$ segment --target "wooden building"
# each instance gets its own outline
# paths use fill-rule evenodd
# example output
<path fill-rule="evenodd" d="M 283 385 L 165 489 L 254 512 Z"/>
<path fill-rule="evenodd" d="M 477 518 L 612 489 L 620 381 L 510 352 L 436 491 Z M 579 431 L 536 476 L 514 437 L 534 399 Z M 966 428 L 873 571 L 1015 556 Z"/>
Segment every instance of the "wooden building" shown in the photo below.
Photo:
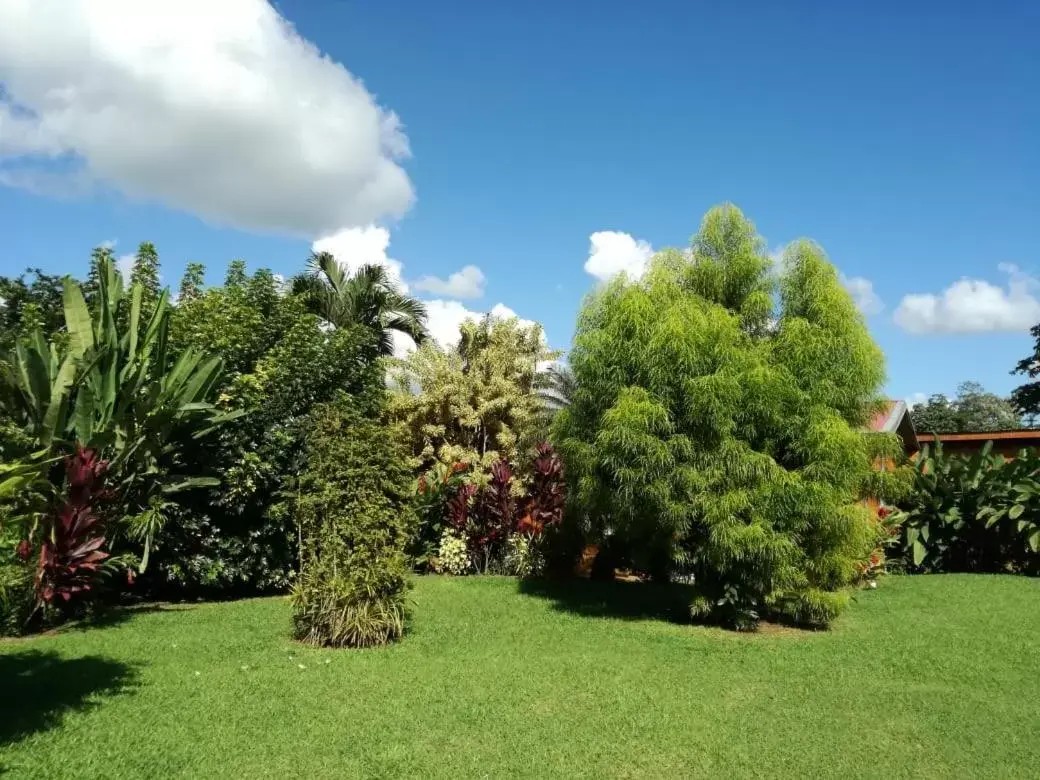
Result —
<path fill-rule="evenodd" d="M 1022 448 L 1040 448 L 1040 429 L 1025 430 L 972 432 L 930 434 L 918 433 L 917 438 L 921 446 L 928 445 L 933 449 L 936 441 L 941 442 L 944 454 L 960 454 L 971 455 L 978 451 L 989 441 L 993 441 L 992 453 L 1001 455 L 1006 458 L 1014 458 Z"/>

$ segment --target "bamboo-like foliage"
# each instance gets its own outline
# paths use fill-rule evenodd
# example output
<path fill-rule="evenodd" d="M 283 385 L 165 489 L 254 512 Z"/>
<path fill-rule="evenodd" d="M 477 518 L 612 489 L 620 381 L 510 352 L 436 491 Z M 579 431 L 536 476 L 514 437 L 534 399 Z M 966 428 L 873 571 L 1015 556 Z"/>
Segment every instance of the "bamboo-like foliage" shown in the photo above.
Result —
<path fill-rule="evenodd" d="M 753 225 L 737 208 L 726 204 L 707 213 L 688 253 L 669 249 L 654 258 L 644 280 L 619 278 L 592 294 L 582 307 L 569 363 L 576 379 L 571 404 L 558 410 L 553 437 L 566 460 L 573 498 L 567 521 L 582 520 L 587 534 L 625 552 L 631 563 L 658 577 L 692 577 L 700 593 L 692 612 L 747 625 L 766 613 L 778 613 L 802 622 L 825 625 L 848 598 L 842 592 L 877 540 L 872 512 L 860 503 L 867 485 L 876 485 L 872 459 L 895 442 L 870 440 L 860 431 L 877 405 L 884 376 L 883 356 L 821 248 L 806 240 L 788 246 L 777 274 Z"/>
<path fill-rule="evenodd" d="M 123 510 L 138 519 L 135 526 L 145 545 L 145 561 L 154 536 L 164 521 L 164 497 L 190 487 L 212 484 L 216 481 L 187 475 L 177 452 L 187 437 L 199 437 L 238 415 L 234 412 L 222 413 L 209 401 L 222 373 L 222 361 L 187 350 L 175 358 L 168 347 L 170 312 L 167 290 L 149 308 L 142 305 L 144 290 L 140 283 L 124 293 L 121 276 L 109 258 L 100 258 L 97 269 L 97 290 L 92 313 L 78 284 L 67 278 L 64 285 L 65 352 L 38 330 L 17 346 L 0 374 L 0 404 L 40 444 L 42 453 L 70 450 L 76 444 L 101 452 L 109 462 L 110 484 L 119 497 Z M 18 479 L 35 478 L 28 469 Z"/>

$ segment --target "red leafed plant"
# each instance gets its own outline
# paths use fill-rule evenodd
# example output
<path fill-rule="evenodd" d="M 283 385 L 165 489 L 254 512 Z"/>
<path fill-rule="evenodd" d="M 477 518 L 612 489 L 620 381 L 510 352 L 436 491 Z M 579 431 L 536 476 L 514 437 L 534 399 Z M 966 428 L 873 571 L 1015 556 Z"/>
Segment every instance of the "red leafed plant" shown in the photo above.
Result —
<path fill-rule="evenodd" d="M 470 521 L 467 537 L 479 569 L 486 572 L 492 561 L 496 559 L 504 542 L 515 529 L 517 517 L 516 501 L 512 493 L 513 471 L 507 461 L 498 461 L 491 466 L 489 482 L 477 492 L 470 515 Z"/>
<path fill-rule="evenodd" d="M 566 497 L 566 488 L 562 462 L 549 443 L 545 442 L 538 445 L 534 464 L 532 482 L 524 503 L 524 510 L 517 529 L 533 536 L 539 535 L 546 527 L 559 524 L 562 519 Z"/>
<path fill-rule="evenodd" d="M 108 463 L 99 458 L 96 451 L 77 446 L 76 453 L 65 458 L 66 484 L 66 498 L 45 518 L 35 583 L 38 602 L 50 604 L 59 598 L 67 603 L 75 594 L 90 590 L 100 564 L 110 556 L 101 550 L 106 538 L 101 533 L 101 524 L 95 512 L 98 503 L 106 497 L 103 481 Z"/>
<path fill-rule="evenodd" d="M 467 530 L 470 517 L 470 500 L 476 491 L 476 487 L 471 483 L 463 483 L 458 485 L 454 493 L 447 503 L 447 512 L 449 524 L 458 531 L 465 534 Z"/>

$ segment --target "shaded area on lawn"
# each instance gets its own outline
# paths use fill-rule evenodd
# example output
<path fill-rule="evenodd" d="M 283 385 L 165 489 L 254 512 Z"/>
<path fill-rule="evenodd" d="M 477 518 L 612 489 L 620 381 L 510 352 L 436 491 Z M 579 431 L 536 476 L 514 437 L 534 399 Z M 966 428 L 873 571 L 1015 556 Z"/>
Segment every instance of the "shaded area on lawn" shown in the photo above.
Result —
<path fill-rule="evenodd" d="M 552 600 L 554 609 L 588 617 L 615 618 L 634 620 L 660 620 L 681 624 L 691 624 L 690 606 L 695 594 L 694 586 L 675 583 L 669 584 L 599 580 L 571 579 L 565 580 L 531 579 L 519 581 L 519 590 L 522 594 Z"/>
<path fill-rule="evenodd" d="M 187 603 L 141 602 L 143 603 L 106 605 L 99 611 L 86 617 L 66 624 L 55 630 L 60 633 L 90 631 L 95 629 L 115 627 L 124 624 L 139 615 L 172 611 L 186 611 L 195 608 L 196 604 Z"/>
<path fill-rule="evenodd" d="M 72 711 L 85 711 L 99 705 L 98 697 L 117 695 L 128 691 L 136 685 L 136 672 L 129 664 L 98 656 L 63 658 L 58 652 L 33 650 L 0 655 L 0 746 L 18 741 L 36 733 L 60 726 L 65 714 Z"/>

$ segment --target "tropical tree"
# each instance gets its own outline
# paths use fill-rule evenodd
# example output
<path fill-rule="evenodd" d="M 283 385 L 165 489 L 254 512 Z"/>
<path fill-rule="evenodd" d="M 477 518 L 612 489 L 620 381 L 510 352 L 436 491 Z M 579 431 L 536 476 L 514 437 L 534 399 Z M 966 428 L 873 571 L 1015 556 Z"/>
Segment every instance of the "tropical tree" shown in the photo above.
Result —
<path fill-rule="evenodd" d="M 0 349 L 10 350 L 18 337 L 28 335 L 38 328 L 47 333 L 57 332 L 62 326 L 62 298 L 63 282 L 61 277 L 44 273 L 39 269 L 28 269 L 24 275 L 16 277 L 0 277 Z M 26 274 L 31 274 L 31 279 L 26 280 Z"/>
<path fill-rule="evenodd" d="M 167 529 L 153 558 L 163 586 L 183 592 L 245 594 L 283 589 L 291 582 L 297 563 L 297 537 L 292 504 L 284 500 L 288 486 L 303 466 L 308 415 L 315 405 L 329 401 L 342 392 L 354 393 L 373 383 L 383 386 L 383 368 L 377 365 L 372 333 L 359 326 L 328 329 L 296 296 L 282 294 L 274 275 L 265 268 L 248 275 L 242 262 L 232 261 L 226 274 L 231 283 L 201 289 L 202 273 L 189 286 L 199 289 L 179 300 L 172 318 L 171 343 L 175 354 L 194 348 L 222 358 L 226 370 L 216 393 L 230 405 L 247 413 L 192 448 L 192 459 L 220 478 L 220 488 L 194 492 L 178 503 L 185 509 Z"/>
<path fill-rule="evenodd" d="M 552 416 L 561 409 L 572 404 L 577 388 L 577 383 L 573 372 L 568 364 L 555 362 L 542 372 L 538 382 L 538 393 L 548 414 Z"/>
<path fill-rule="evenodd" d="M 667 250 L 654 258 L 644 280 L 619 278 L 589 296 L 581 311 L 569 361 L 577 386 L 572 404 L 560 410 L 553 424 L 554 441 L 563 455 L 573 493 L 566 523 L 580 522 L 585 535 L 658 579 L 692 579 L 698 593 L 691 612 L 748 627 L 769 612 L 810 624 L 827 624 L 848 600 L 841 587 L 850 583 L 877 543 L 878 519 L 860 500 L 869 490 L 897 489 L 896 476 L 879 480 L 871 465 L 877 454 L 899 450 L 894 436 L 868 436 L 861 431 L 877 406 L 884 377 L 883 357 L 835 270 L 817 244 L 799 240 L 787 248 L 779 277 L 753 224 L 734 206 L 714 207 L 705 217 L 689 251 Z"/>
<path fill-rule="evenodd" d="M 517 464 L 522 453 L 534 450 L 542 426 L 542 401 L 538 394 L 539 364 L 559 356 L 545 345 L 540 325 L 522 325 L 517 318 L 500 319 L 489 315 L 479 322 L 462 323 L 458 346 L 445 350 L 429 341 L 392 367 L 391 380 L 395 390 L 390 407 L 391 416 L 405 423 L 418 464 L 425 469 L 439 462 L 449 467 L 460 462 L 486 469 L 501 458 Z"/>
<path fill-rule="evenodd" d="M 178 306 L 196 299 L 201 295 L 204 287 L 205 269 L 203 264 L 196 262 L 189 262 L 186 267 L 180 283 L 177 299 Z"/>
<path fill-rule="evenodd" d="M 402 292 L 383 265 L 363 265 L 352 275 L 329 251 L 311 254 L 307 272 L 294 278 L 292 289 L 305 300 L 309 310 L 337 328 L 359 324 L 375 333 L 381 355 L 393 355 L 393 333 L 399 333 L 408 336 L 417 344 L 422 344 L 427 337 L 425 308 L 421 301 Z"/>
<path fill-rule="evenodd" d="M 928 433 L 951 433 L 969 431 L 996 431 L 1018 429 L 1022 424 L 1019 414 L 1012 402 L 984 389 L 978 382 L 963 382 L 958 386 L 955 398 L 951 400 L 942 394 L 931 395 L 925 404 L 917 404 L 910 413 L 916 430 Z"/>

